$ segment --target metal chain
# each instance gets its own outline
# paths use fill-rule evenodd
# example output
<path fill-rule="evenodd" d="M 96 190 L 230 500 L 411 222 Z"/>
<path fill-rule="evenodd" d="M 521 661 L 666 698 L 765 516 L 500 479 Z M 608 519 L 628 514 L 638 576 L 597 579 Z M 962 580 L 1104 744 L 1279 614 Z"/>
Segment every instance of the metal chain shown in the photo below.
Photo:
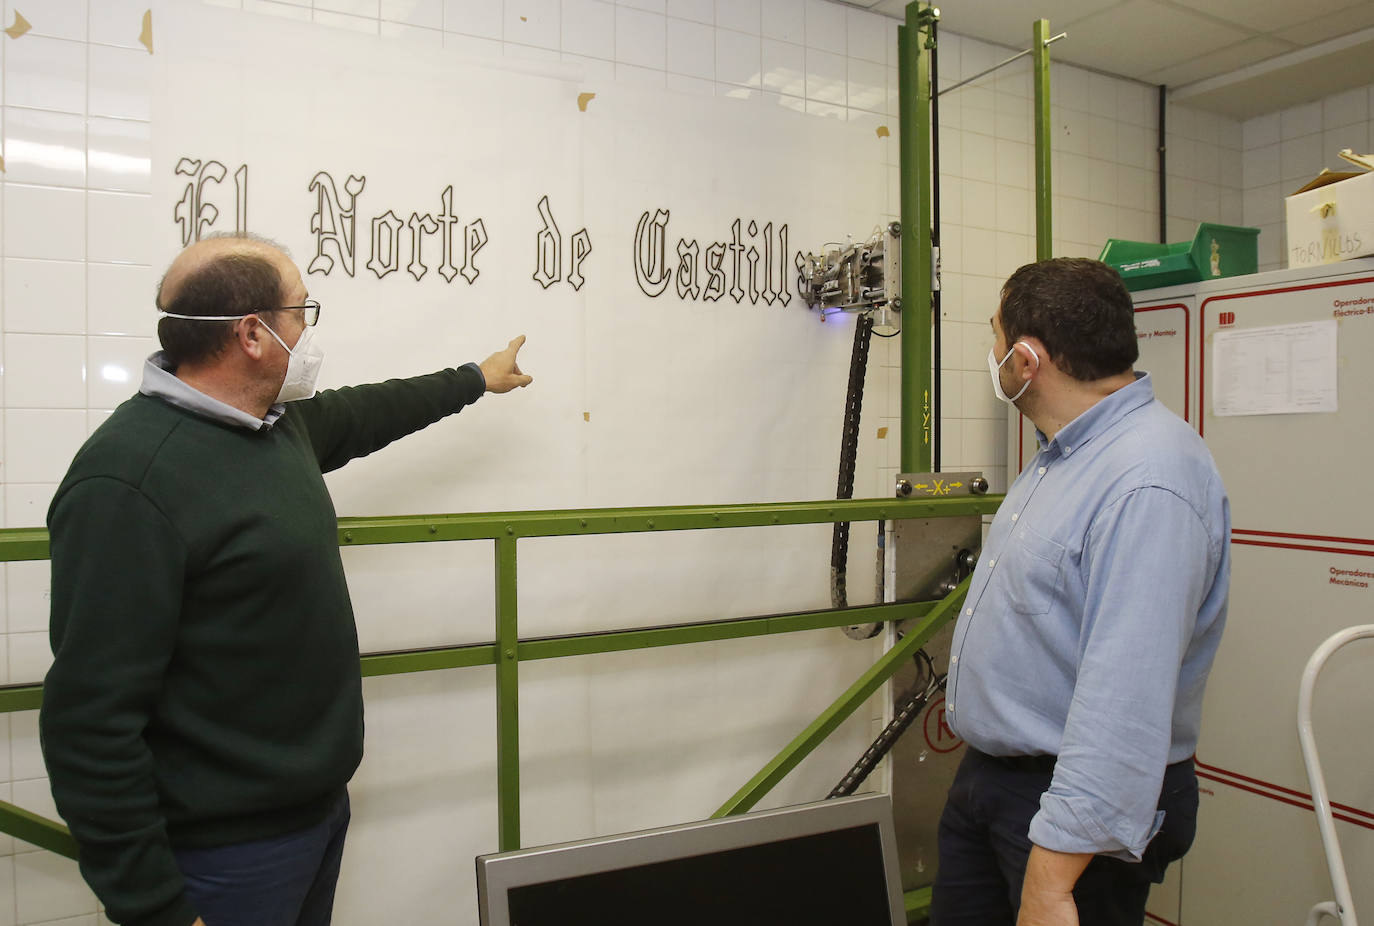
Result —
<path fill-rule="evenodd" d="M 843 426 L 836 499 L 852 499 L 866 369 L 873 325 L 872 314 L 867 313 L 857 316 Z M 847 591 L 846 576 L 850 522 L 836 522 L 833 530 L 831 565 L 831 589 L 832 607 L 839 608 L 847 607 Z"/>

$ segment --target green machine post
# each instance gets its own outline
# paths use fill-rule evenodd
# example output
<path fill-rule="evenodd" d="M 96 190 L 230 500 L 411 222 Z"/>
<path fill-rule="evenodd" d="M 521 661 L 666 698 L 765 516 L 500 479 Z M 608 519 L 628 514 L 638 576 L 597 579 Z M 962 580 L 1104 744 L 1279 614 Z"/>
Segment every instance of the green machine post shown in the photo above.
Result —
<path fill-rule="evenodd" d="M 901 247 L 902 252 L 901 419 L 901 471 L 906 472 L 929 472 L 932 466 L 932 406 L 931 399 L 933 262 L 932 258 L 931 197 L 931 118 L 930 53 L 934 46 L 933 24 L 938 20 L 938 10 L 927 4 L 912 2 L 906 6 L 906 23 L 898 28 Z"/>
<path fill-rule="evenodd" d="M 513 528 L 507 527 L 508 535 L 496 538 L 495 574 L 496 637 L 498 842 L 500 851 L 509 851 L 520 848 L 520 781 L 518 683 L 519 664 L 517 610 L 517 551 Z"/>
<path fill-rule="evenodd" d="M 1033 71 L 1034 93 L 1036 220 L 1036 260 L 1044 260 L 1053 257 L 1051 158 L 1051 104 L 1050 89 L 1049 22 L 1045 18 L 1033 22 Z"/>

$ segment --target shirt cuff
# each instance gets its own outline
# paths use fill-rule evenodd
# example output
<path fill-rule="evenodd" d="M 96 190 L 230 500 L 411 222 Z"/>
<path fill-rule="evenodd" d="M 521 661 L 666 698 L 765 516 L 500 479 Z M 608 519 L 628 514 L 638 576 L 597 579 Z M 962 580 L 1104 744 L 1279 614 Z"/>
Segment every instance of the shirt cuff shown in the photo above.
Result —
<path fill-rule="evenodd" d="M 461 366 L 460 369 L 470 369 L 475 372 L 482 385 L 482 395 L 486 390 L 486 383 L 485 378 L 478 363 L 474 362 L 469 362 Z"/>
<path fill-rule="evenodd" d="M 1139 862 L 1148 844 L 1161 828 L 1165 815 L 1164 811 L 1156 811 L 1149 827 L 1142 834 L 1118 832 L 1124 829 L 1137 829 L 1121 819 L 1114 828 L 1104 822 L 1091 799 L 1080 796 L 1061 796 L 1047 792 L 1041 796 L 1041 808 L 1031 820 L 1028 835 L 1031 842 L 1044 848 L 1065 853 L 1087 853 L 1104 855 L 1130 862 Z"/>

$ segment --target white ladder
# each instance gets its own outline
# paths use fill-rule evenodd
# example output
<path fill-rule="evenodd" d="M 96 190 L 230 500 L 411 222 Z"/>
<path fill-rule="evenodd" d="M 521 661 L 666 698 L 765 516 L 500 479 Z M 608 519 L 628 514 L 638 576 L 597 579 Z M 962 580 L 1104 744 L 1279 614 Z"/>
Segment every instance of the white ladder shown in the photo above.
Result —
<path fill-rule="evenodd" d="M 1331 655 L 1345 645 L 1359 639 L 1374 638 L 1374 624 L 1350 627 L 1333 635 L 1320 645 L 1308 661 L 1301 680 L 1298 710 L 1298 730 L 1300 745 L 1312 792 L 1312 798 L 1336 900 L 1318 903 L 1310 911 L 1306 922 L 1307 926 L 1315 926 L 1325 915 L 1334 918 L 1343 926 L 1358 926 L 1348 878 L 1336 833 L 1332 811 L 1316 747 L 1311 718 L 1311 700 L 1317 676 Z"/>

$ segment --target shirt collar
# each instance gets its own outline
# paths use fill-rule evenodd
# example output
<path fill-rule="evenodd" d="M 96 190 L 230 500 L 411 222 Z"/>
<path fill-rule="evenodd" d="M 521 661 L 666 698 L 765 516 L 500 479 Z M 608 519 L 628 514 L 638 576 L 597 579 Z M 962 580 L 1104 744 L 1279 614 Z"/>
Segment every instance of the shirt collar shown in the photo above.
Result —
<path fill-rule="evenodd" d="M 1036 429 L 1036 436 L 1042 450 L 1057 449 L 1060 454 L 1066 456 L 1070 454 L 1125 415 L 1153 401 L 1155 397 L 1149 373 L 1136 371 L 1135 381 L 1106 396 L 1061 429 L 1051 441 L 1040 430 Z"/>
<path fill-rule="evenodd" d="M 160 350 L 147 358 L 139 391 L 143 394 L 162 399 L 172 405 L 221 423 L 256 430 L 270 429 L 285 411 L 283 403 L 273 404 L 264 418 L 260 419 L 198 390 L 176 377 L 166 353 Z"/>

